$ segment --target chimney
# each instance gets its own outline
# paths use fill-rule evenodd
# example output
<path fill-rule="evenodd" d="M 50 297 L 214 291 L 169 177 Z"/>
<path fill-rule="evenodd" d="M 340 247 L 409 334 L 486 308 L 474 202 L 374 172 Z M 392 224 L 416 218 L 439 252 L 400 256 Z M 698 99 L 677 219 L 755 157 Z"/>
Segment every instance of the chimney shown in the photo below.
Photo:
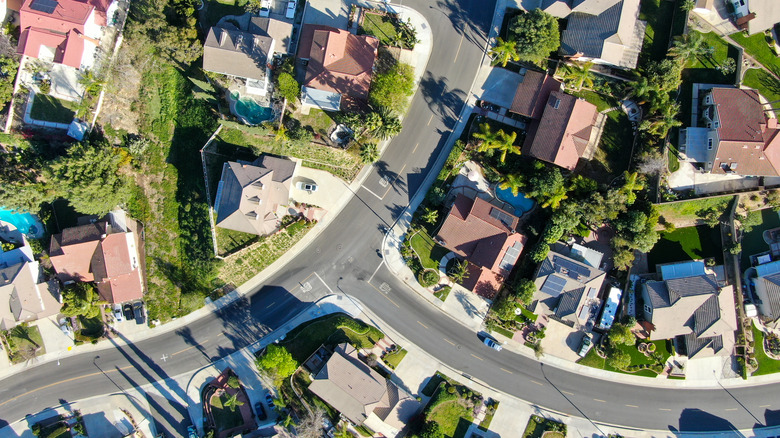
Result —
<path fill-rule="evenodd" d="M 778 129 L 778 123 L 777 119 L 773 118 L 768 118 L 767 121 L 767 128 L 770 129 Z"/>

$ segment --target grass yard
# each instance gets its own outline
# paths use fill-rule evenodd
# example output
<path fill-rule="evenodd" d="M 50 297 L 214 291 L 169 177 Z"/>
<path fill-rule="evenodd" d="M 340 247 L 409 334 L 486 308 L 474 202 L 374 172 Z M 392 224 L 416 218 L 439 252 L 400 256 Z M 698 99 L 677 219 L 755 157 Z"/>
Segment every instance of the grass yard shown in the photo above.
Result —
<path fill-rule="evenodd" d="M 435 407 L 428 415 L 427 419 L 438 423 L 441 431 L 445 437 L 459 438 L 464 437 L 473 419 L 471 410 L 459 400 L 451 400 L 442 403 Z"/>
<path fill-rule="evenodd" d="M 658 205 L 658 210 L 661 216 L 668 222 L 676 224 L 680 222 L 687 224 L 698 219 L 697 211 L 704 210 L 711 208 L 717 208 L 725 213 L 733 196 L 727 194 L 726 196 L 697 199 L 684 202 L 669 203 Z"/>
<path fill-rule="evenodd" d="M 764 335 L 755 325 L 752 326 L 755 350 L 755 356 L 759 366 L 757 370 L 752 375 L 754 376 L 770 374 L 780 372 L 780 361 L 772 359 L 766 355 L 763 345 Z"/>
<path fill-rule="evenodd" d="M 765 39 L 765 35 L 761 32 L 747 38 L 741 31 L 733 34 L 729 35 L 735 42 L 744 48 L 746 52 L 767 68 L 777 73 L 780 69 L 778 66 L 780 60 L 772 51 L 769 47 Z"/>
<path fill-rule="evenodd" d="M 301 122 L 301 125 L 305 127 L 310 127 L 313 132 L 323 137 L 327 137 L 329 128 L 335 123 L 333 120 L 332 115 L 320 109 L 312 108 L 308 115 L 297 113 L 294 114 L 294 118 Z"/>
<path fill-rule="evenodd" d="M 616 176 L 627 170 L 628 163 L 631 153 L 634 135 L 627 115 L 620 110 L 608 112 L 598 147 L 592 159 L 584 165 L 583 174 L 602 183 L 608 183 Z M 600 105 L 609 104 L 609 99 Z"/>
<path fill-rule="evenodd" d="M 713 54 L 700 56 L 689 62 L 682 74 L 683 81 L 694 83 L 713 83 L 734 84 L 736 72 L 725 75 L 716 69 L 728 58 L 732 58 L 736 61 L 738 56 L 738 52 L 737 48 L 728 43 L 713 32 L 705 33 L 694 32 L 702 36 L 706 46 L 713 49 Z"/>
<path fill-rule="evenodd" d="M 619 106 L 619 101 L 616 97 L 604 95 L 593 91 L 587 90 L 579 90 L 581 91 L 571 93 L 572 95 L 583 98 L 590 103 L 596 106 L 598 111 L 602 111 L 612 107 Z"/>
<path fill-rule="evenodd" d="M 422 390 L 422 394 L 428 397 L 432 396 L 436 390 L 439 385 L 443 382 L 447 380 L 446 376 L 438 372 L 435 373 L 428 381 Z"/>
<path fill-rule="evenodd" d="M 205 12 L 201 12 L 201 23 L 205 29 L 214 26 L 224 15 L 241 15 L 246 12 L 245 6 L 241 5 L 242 2 L 234 0 L 209 0 L 204 2 L 205 4 Z M 246 4 L 245 0 L 242 4 Z"/>
<path fill-rule="evenodd" d="M 606 360 L 602 358 L 596 353 L 595 349 L 591 349 L 584 358 L 577 361 L 578 364 L 608 371 L 617 372 L 645 377 L 655 378 L 658 374 L 650 369 L 641 369 L 633 372 L 624 370 L 615 369 L 606 364 Z M 631 360 L 630 366 L 652 365 L 656 363 L 654 359 L 646 356 L 642 353 L 634 346 L 625 345 L 621 345 L 617 347 L 626 353 L 630 356 Z M 652 342 L 656 347 L 656 353 L 661 355 L 666 360 L 670 355 L 666 340 L 661 340 Z"/>
<path fill-rule="evenodd" d="M 383 359 L 386 364 L 392 369 L 396 369 L 405 356 L 406 356 L 407 352 L 406 350 L 401 348 L 391 353 L 385 355 Z"/>
<path fill-rule="evenodd" d="M 212 409 L 212 414 L 217 431 L 223 431 L 237 427 L 243 424 L 243 419 L 238 406 L 232 412 L 229 408 L 224 406 L 224 402 L 230 397 L 224 392 L 218 397 L 214 394 L 210 401 Z"/>
<path fill-rule="evenodd" d="M 648 255 L 648 263 L 651 270 L 658 264 L 714 257 L 719 265 L 723 260 L 719 227 L 714 228 L 704 225 L 702 226 L 679 228 L 670 233 L 662 232 L 660 238 Z"/>
<path fill-rule="evenodd" d="M 302 239 L 315 224 L 301 221 L 287 227 L 283 232 L 260 238 L 258 243 L 253 244 L 241 252 L 226 258 L 218 268 L 218 277 L 222 283 L 231 283 L 235 285 L 240 285 L 254 276 L 270 265 Z"/>
<path fill-rule="evenodd" d="M 242 248 L 258 240 L 260 236 L 227 229 L 219 227 L 216 227 L 217 241 L 220 255 L 225 256 L 230 254 L 237 250 Z"/>
<path fill-rule="evenodd" d="M 365 13 L 360 27 L 357 33 L 372 35 L 378 38 L 383 45 L 389 45 L 394 42 L 397 34 L 396 28 L 392 18 L 388 16 L 372 13 Z"/>
<path fill-rule="evenodd" d="M 743 85 L 752 88 L 757 89 L 761 95 L 765 97 L 769 102 L 780 101 L 780 81 L 763 70 L 759 69 L 749 69 L 745 74 L 743 80 Z M 780 111 L 777 104 L 773 105 L 776 116 L 780 118 Z"/>
<path fill-rule="evenodd" d="M 438 269 L 441 259 L 451 251 L 438 244 L 433 239 L 433 238 L 423 231 L 420 231 L 413 236 L 411 240 L 411 244 L 418 256 L 424 268 L 429 269 Z"/>
<path fill-rule="evenodd" d="M 672 2 L 663 0 L 642 0 L 641 2 L 639 19 L 647 22 L 646 34 L 644 39 L 643 50 L 640 56 L 641 63 L 662 61 L 665 57 L 670 43 L 670 34 L 674 25 L 674 31 L 679 34 L 682 31 L 677 22 L 683 17 L 683 13 L 679 9 L 676 2 Z"/>
<path fill-rule="evenodd" d="M 777 211 L 770 208 L 760 211 L 761 217 L 761 224 L 754 226 L 750 232 L 744 234 L 742 240 L 742 264 L 743 268 L 747 268 L 750 264 L 749 256 L 769 250 L 769 247 L 763 239 L 763 232 L 769 229 L 780 227 L 780 218 Z"/>
<path fill-rule="evenodd" d="M 553 428 L 562 430 L 564 432 L 555 431 L 555 434 L 547 434 L 546 437 L 549 438 L 551 435 L 556 437 L 565 437 L 566 426 L 562 424 L 532 414 L 526 428 L 521 438 L 541 438 L 544 433 L 553 430 Z"/>
<path fill-rule="evenodd" d="M 498 333 L 506 337 L 511 338 L 514 336 L 514 332 L 508 330 L 501 327 L 496 326 L 491 328 L 491 331 Z"/>
<path fill-rule="evenodd" d="M 380 330 L 361 321 L 337 314 L 323 317 L 299 326 L 292 330 L 280 344 L 285 347 L 298 362 L 302 363 L 323 344 L 330 344 L 335 345 L 342 342 L 349 342 L 362 348 L 372 348 L 384 335 Z"/>
<path fill-rule="evenodd" d="M 71 123 L 77 110 L 77 105 L 73 102 L 58 99 L 51 96 L 39 93 L 35 95 L 30 113 L 31 119 L 67 124 Z"/>
<path fill-rule="evenodd" d="M 230 145 L 251 148 L 256 155 L 264 153 L 269 153 L 281 156 L 288 156 L 301 159 L 304 166 L 325 170 L 347 181 L 352 181 L 362 167 L 362 163 L 357 153 L 310 143 L 305 141 L 295 140 L 290 140 L 283 143 L 276 141 L 274 137 L 262 128 L 246 127 L 236 124 L 230 125 L 226 124 L 218 137 L 221 141 Z"/>
<path fill-rule="evenodd" d="M 40 438 L 70 438 L 73 436 L 68 426 L 65 422 L 62 421 L 42 428 L 37 436 Z"/>
<path fill-rule="evenodd" d="M 450 286 L 445 286 L 433 294 L 435 297 L 444 302 L 447 298 L 452 289 Z"/>
<path fill-rule="evenodd" d="M 39 356 L 46 353 L 45 349 L 39 329 L 35 326 L 27 326 L 26 328 L 18 326 L 8 332 L 6 340 L 9 345 L 9 357 L 12 363 L 21 363 L 35 356 Z"/>

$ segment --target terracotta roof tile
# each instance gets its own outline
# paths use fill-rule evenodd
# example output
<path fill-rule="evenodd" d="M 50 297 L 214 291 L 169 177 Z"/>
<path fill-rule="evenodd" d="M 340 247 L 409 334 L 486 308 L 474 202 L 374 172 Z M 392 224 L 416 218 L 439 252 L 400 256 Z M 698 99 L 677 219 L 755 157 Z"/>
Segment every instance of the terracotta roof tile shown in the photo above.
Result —
<path fill-rule="evenodd" d="M 537 119 L 541 117 L 546 102 L 551 92 L 560 90 L 562 83 L 545 73 L 532 70 L 527 70 L 523 78 L 516 91 L 510 110 L 515 113 L 528 117 Z"/>

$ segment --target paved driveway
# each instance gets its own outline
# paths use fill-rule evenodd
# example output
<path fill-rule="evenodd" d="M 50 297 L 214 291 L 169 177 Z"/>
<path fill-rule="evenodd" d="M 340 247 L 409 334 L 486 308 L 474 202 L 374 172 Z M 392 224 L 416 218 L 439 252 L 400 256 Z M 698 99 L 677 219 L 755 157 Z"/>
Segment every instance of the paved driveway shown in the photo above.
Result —
<path fill-rule="evenodd" d="M 296 202 L 309 204 L 331 211 L 335 208 L 336 204 L 348 188 L 342 180 L 325 171 L 301 166 L 298 169 L 293 179 L 290 193 L 290 197 Z M 311 192 L 304 191 L 297 188 L 298 182 L 309 183 L 313 183 L 318 186 L 317 191 Z"/>
<path fill-rule="evenodd" d="M 486 66 L 480 70 L 475 87 L 475 91 L 476 97 L 495 104 L 505 108 L 510 108 L 517 88 L 521 81 L 521 75 L 499 67 L 492 67 Z"/>

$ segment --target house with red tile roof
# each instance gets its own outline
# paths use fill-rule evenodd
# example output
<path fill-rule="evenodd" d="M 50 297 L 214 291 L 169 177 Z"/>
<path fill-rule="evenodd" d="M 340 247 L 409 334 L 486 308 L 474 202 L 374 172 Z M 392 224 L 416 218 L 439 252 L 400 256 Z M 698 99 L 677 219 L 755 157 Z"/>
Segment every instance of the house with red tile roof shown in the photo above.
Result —
<path fill-rule="evenodd" d="M 523 146 L 522 153 L 558 166 L 571 170 L 575 168 L 580 158 L 588 159 L 592 157 L 597 145 L 598 130 L 596 126 L 599 113 L 594 104 L 559 91 L 551 91 L 548 97 L 543 102 L 540 119 L 533 119 L 529 125 L 527 135 Z M 539 110 L 534 108 L 534 114 L 539 114 Z"/>
<path fill-rule="evenodd" d="M 704 171 L 716 174 L 735 174 L 747 176 L 780 176 L 780 128 L 775 118 L 769 118 L 757 90 L 751 89 L 743 89 L 714 87 L 700 99 L 700 119 L 703 126 L 689 127 L 680 130 L 680 150 L 692 161 L 700 164 Z"/>
<path fill-rule="evenodd" d="M 522 79 L 515 93 L 512 104 L 509 110 L 514 113 L 533 119 L 537 119 L 541 118 L 546 103 L 550 95 L 554 91 L 560 91 L 562 87 L 562 83 L 553 77 L 543 72 L 525 69 L 524 73 L 522 73 Z"/>
<path fill-rule="evenodd" d="M 50 244 L 50 259 L 59 280 L 65 284 L 76 282 L 95 282 L 101 299 L 112 303 L 120 303 L 142 298 L 145 289 L 139 235 L 135 230 L 137 226 L 135 222 L 124 218 L 123 212 L 112 212 L 106 220 L 64 229 L 61 233 L 53 235 Z"/>
<path fill-rule="evenodd" d="M 118 8 L 117 2 L 110 0 L 24 0 L 20 9 L 20 34 L 17 52 L 25 56 L 80 69 L 92 67 L 103 30 Z"/>
<path fill-rule="evenodd" d="M 297 57 L 307 64 L 303 83 L 301 100 L 304 105 L 315 106 L 325 110 L 337 111 L 344 107 L 349 107 L 363 104 L 367 100 L 373 73 L 373 66 L 377 55 L 379 39 L 368 35 L 354 35 L 347 31 L 328 26 L 307 24 L 303 28 L 300 39 Z"/>
<path fill-rule="evenodd" d="M 472 199 L 460 193 L 456 198 L 436 237 L 439 243 L 459 256 L 469 262 L 469 275 L 462 286 L 490 300 L 495 297 L 514 266 L 527 240 L 526 236 L 516 231 L 519 221 L 518 217 L 502 209 L 479 197 Z"/>

